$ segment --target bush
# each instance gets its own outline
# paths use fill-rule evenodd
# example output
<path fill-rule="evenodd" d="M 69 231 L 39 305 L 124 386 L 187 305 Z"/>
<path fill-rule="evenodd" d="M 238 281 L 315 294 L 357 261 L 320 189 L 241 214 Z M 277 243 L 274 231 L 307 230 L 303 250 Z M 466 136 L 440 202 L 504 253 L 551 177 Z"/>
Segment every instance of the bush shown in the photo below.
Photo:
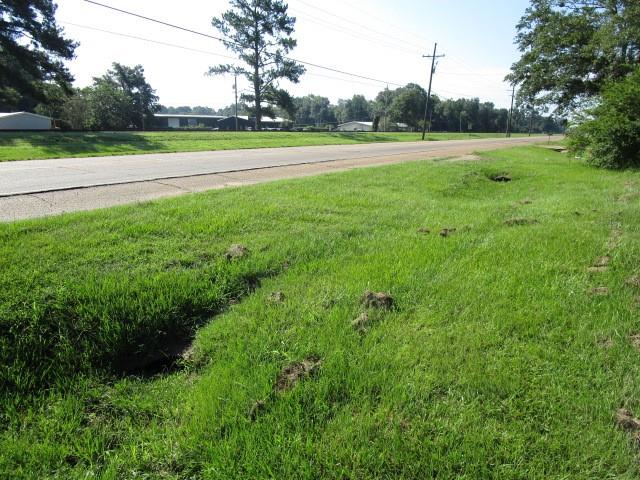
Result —
<path fill-rule="evenodd" d="M 609 85 L 603 92 L 599 105 L 588 112 L 588 118 L 577 125 L 569 134 L 570 143 L 572 150 L 583 155 L 589 163 L 606 168 L 619 168 L 640 167 L 640 67 L 633 74 L 623 80 Z"/>

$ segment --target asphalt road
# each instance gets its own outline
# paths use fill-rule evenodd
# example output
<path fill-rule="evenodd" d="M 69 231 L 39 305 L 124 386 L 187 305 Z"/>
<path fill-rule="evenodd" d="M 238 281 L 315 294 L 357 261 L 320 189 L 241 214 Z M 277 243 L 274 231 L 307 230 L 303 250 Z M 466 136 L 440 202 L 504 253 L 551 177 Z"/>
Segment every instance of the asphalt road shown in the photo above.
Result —
<path fill-rule="evenodd" d="M 547 142 L 547 137 L 524 137 L 520 138 L 362 144 L 222 151 L 135 155 L 22 161 L 0 163 L 0 222 L 62 213 L 67 211 L 86 210 L 197 191 L 321 173 L 373 165 L 428 158 L 466 155 L 475 151 L 496 149 L 525 144 Z"/>

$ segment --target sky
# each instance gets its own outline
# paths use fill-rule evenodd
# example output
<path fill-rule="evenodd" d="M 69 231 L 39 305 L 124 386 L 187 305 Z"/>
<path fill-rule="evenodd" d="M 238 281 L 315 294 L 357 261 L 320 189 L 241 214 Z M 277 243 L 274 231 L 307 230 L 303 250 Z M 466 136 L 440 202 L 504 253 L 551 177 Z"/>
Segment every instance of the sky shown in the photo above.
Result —
<path fill-rule="evenodd" d="M 528 0 L 495 0 L 488 2 L 473 0 L 322 0 L 289 0 L 289 13 L 297 18 L 295 34 L 299 46 L 289 55 L 296 59 L 371 78 L 367 80 L 310 66 L 299 83 L 282 82 L 281 86 L 296 96 L 311 94 L 326 96 L 333 102 L 359 93 L 371 100 L 387 86 L 391 89 L 410 83 L 418 83 L 427 89 L 430 60 L 422 56 L 433 53 L 434 43 L 438 42 L 438 53 L 446 56 L 439 59 L 433 82 L 433 92 L 445 98 L 476 97 L 506 108 L 510 101 L 509 85 L 502 80 L 520 55 L 513 41 L 516 33 L 515 26 L 529 4 Z M 208 67 L 222 63 L 234 63 L 233 55 L 218 41 L 115 12 L 82 0 L 58 0 L 57 20 L 67 36 L 79 42 L 75 58 L 67 63 L 78 88 L 90 85 L 93 77 L 103 75 L 114 61 L 127 65 L 143 65 L 147 79 L 165 106 L 206 106 L 218 108 L 233 104 L 233 76 L 213 77 L 206 75 Z M 229 9 L 229 2 L 224 0 L 96 0 L 101 3 L 215 36 L 220 34 L 211 26 L 211 19 Z M 239 78 L 239 91 L 248 91 L 249 83 Z"/>

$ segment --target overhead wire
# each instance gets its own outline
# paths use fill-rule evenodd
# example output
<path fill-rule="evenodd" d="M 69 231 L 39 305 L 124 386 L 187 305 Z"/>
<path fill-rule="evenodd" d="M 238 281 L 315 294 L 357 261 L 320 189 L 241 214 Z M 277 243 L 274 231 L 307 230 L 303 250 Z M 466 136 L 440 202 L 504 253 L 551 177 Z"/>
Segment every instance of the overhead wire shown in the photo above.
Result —
<path fill-rule="evenodd" d="M 166 26 L 172 28 L 177 29 L 222 42 L 224 44 L 230 44 L 243 47 L 243 45 L 233 41 L 194 30 L 189 28 L 176 25 L 171 23 L 156 19 L 101 3 L 94 0 L 83 0 L 86 2 L 105 8 Z M 402 85 L 398 83 L 392 82 L 350 72 L 336 68 L 322 65 L 311 62 L 298 59 L 291 57 L 286 57 L 287 59 L 301 64 L 318 68 L 333 72 L 379 83 L 392 85 L 400 87 Z"/>

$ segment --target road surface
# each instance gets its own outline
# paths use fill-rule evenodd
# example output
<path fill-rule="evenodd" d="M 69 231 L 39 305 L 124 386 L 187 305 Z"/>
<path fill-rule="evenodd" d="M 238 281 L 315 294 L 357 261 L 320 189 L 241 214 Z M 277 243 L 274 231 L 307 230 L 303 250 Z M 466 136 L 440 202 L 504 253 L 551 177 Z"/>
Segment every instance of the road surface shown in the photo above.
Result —
<path fill-rule="evenodd" d="M 546 137 L 524 137 L 520 138 L 362 144 L 178 153 L 153 154 L 21 161 L 0 163 L 0 222 L 103 207 L 228 186 L 256 183 L 283 178 L 289 178 L 360 167 L 427 158 L 467 155 L 473 152 L 548 141 Z"/>

